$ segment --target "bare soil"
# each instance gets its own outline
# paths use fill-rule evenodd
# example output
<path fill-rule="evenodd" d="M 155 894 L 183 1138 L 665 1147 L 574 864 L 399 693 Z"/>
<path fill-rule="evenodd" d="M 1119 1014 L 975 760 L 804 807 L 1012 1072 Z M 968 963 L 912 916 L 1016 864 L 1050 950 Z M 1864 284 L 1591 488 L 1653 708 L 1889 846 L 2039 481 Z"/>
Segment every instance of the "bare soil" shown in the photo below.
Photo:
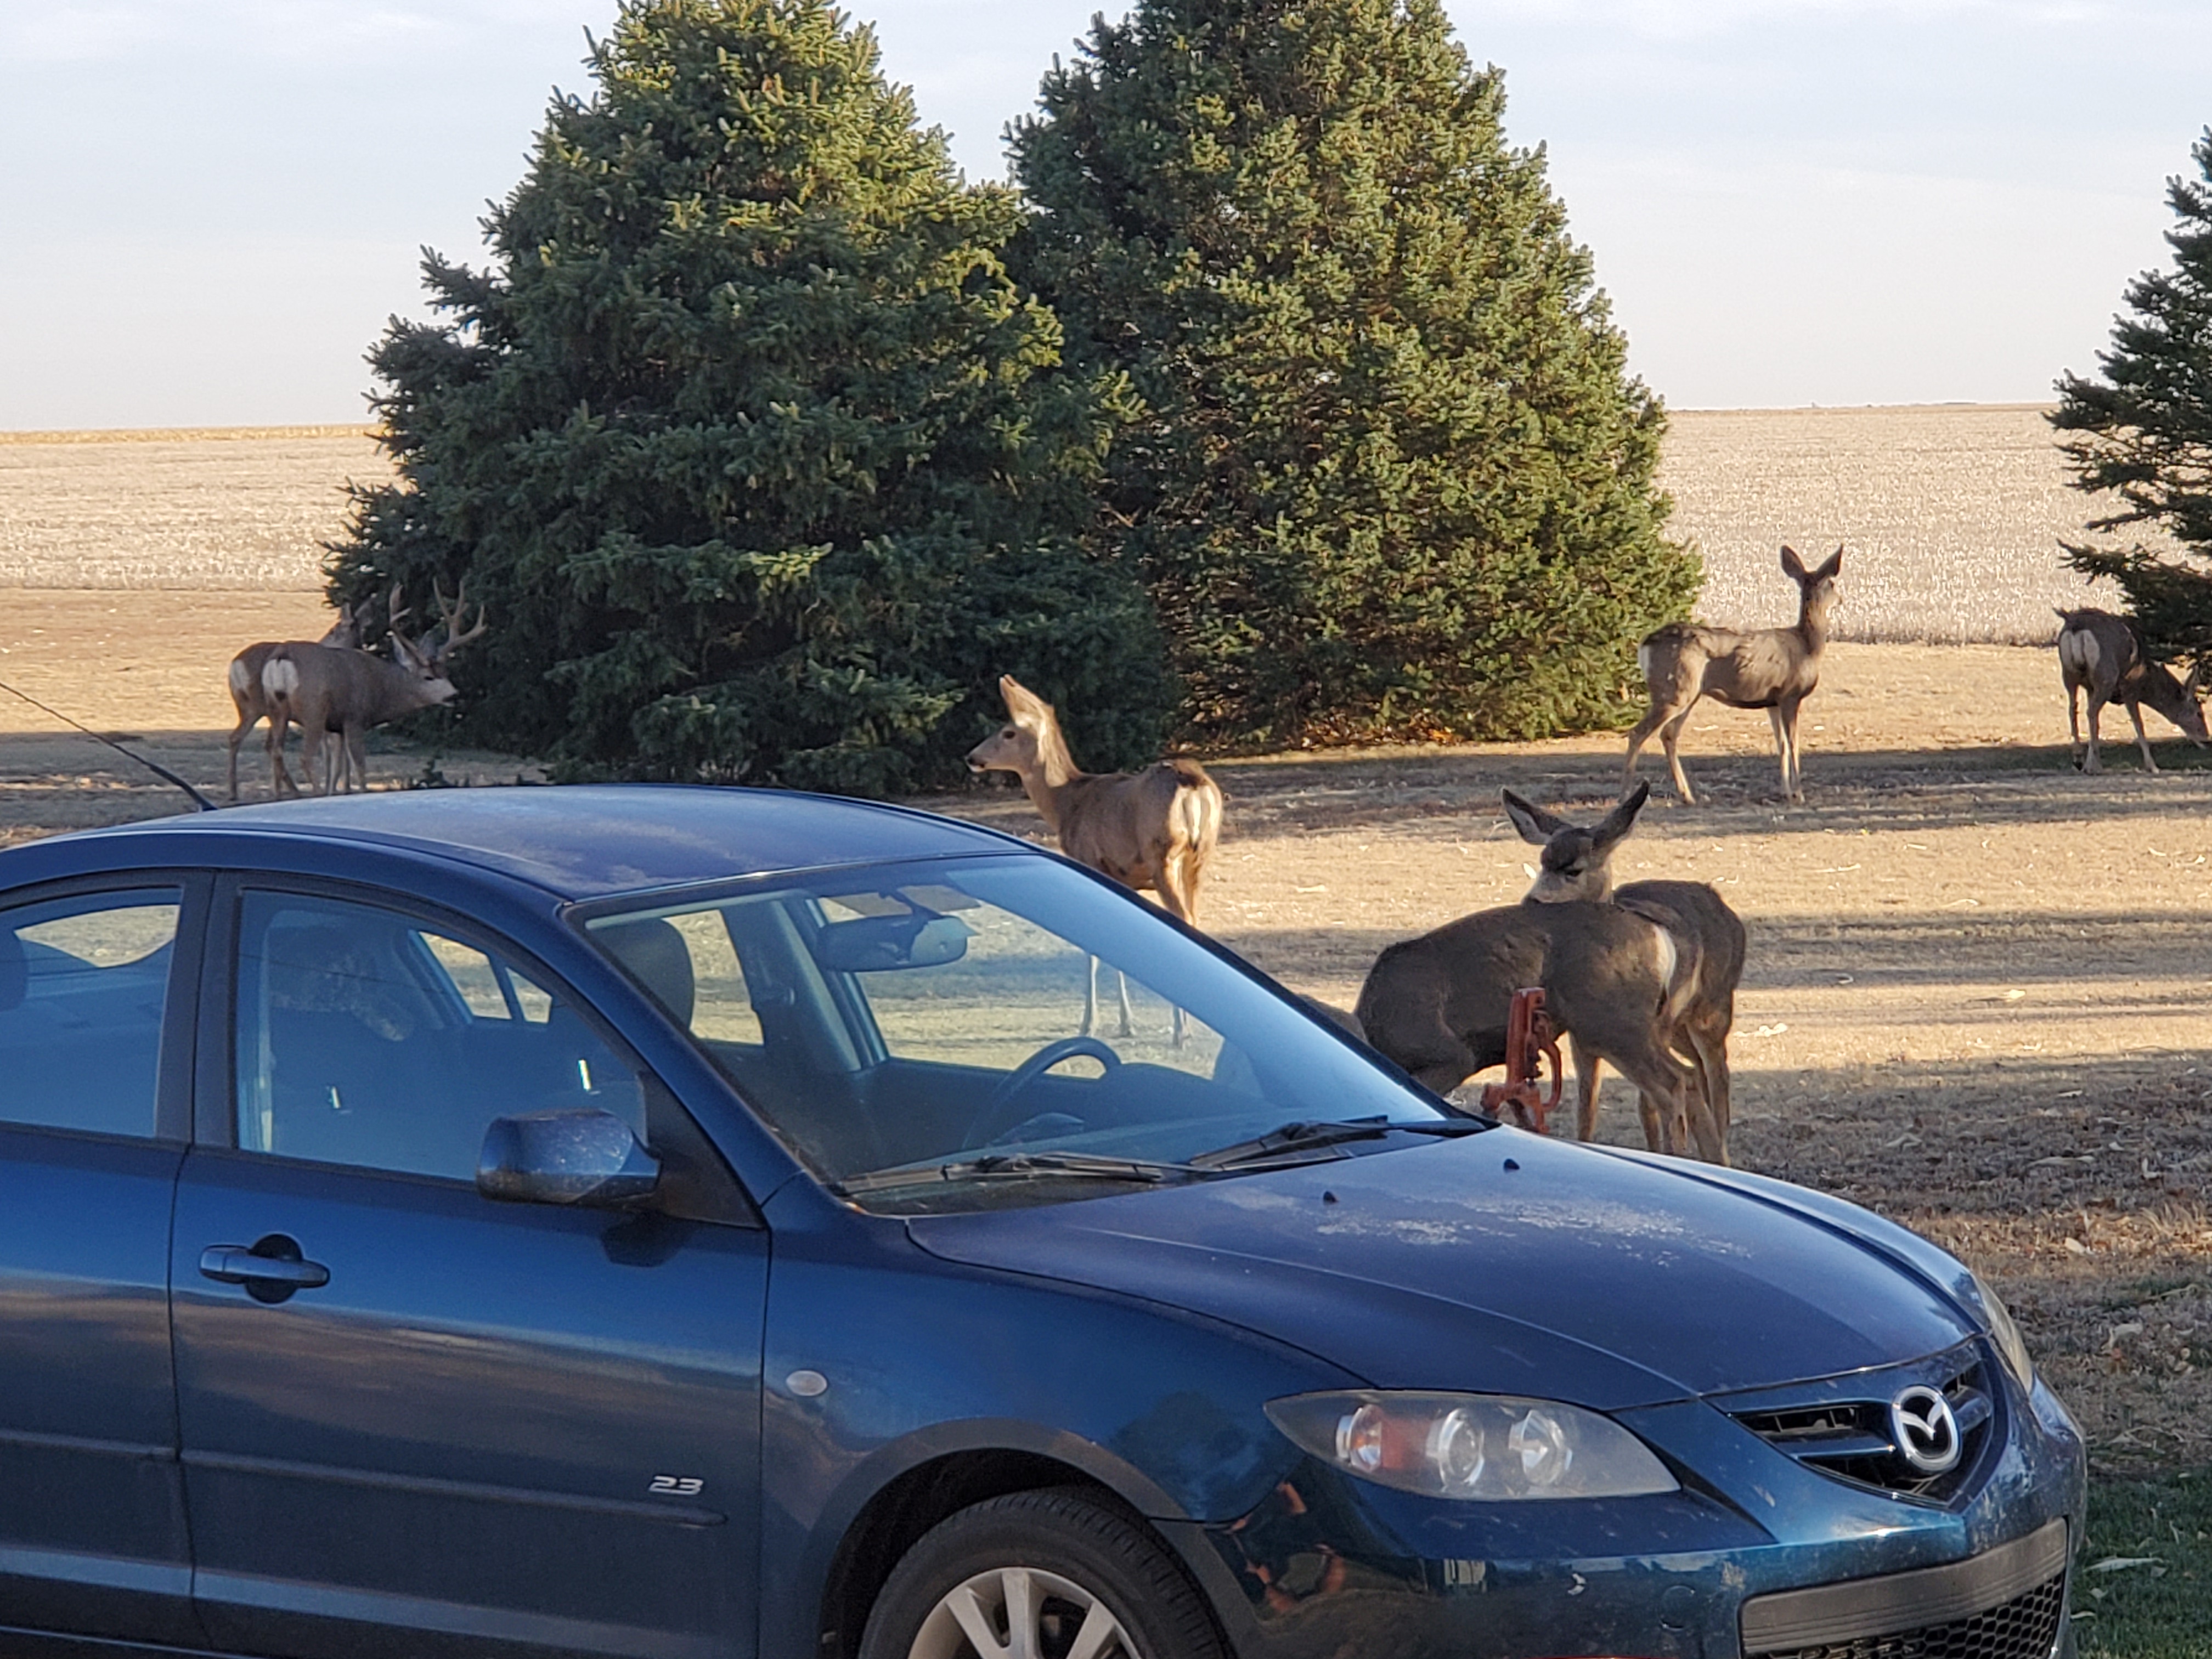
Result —
<path fill-rule="evenodd" d="M 1780 802 L 1765 718 L 1705 706 L 1692 716 L 1686 761 L 1705 803 L 1676 803 L 1656 757 L 1644 762 L 1657 794 L 1615 863 L 1620 876 L 1708 879 L 1746 916 L 1752 941 L 1734 1040 L 1736 1163 L 1868 1203 L 1951 1247 L 1992 1277 L 2016 1310 L 2046 1373 L 2083 1422 L 2100 1467 L 2135 1471 L 2212 1463 L 2212 1040 L 2205 1009 L 2212 979 L 2212 761 L 2160 728 L 2160 777 L 2145 776 L 2123 715 L 2107 716 L 2106 773 L 2084 777 L 2068 761 L 2064 697 L 2048 649 L 1838 644 L 1807 714 L 1806 803 Z M 1607 735 L 1540 744 L 1284 755 L 1214 764 L 1229 799 L 1228 831 L 1208 875 L 1202 920 L 1228 943 L 1296 988 L 1347 1005 L 1382 945 L 1521 894 L 1531 860 L 1497 806 L 1508 785 L 1571 815 L 1595 815 L 1618 792 L 1622 741 Z M 252 639 L 314 636 L 329 619 L 314 594 L 8 590 L 0 596 L 0 680 L 138 746 L 215 793 L 222 781 L 228 657 Z M 180 810 L 178 793 L 27 706 L 0 694 L 0 842 Z M 390 739 L 372 746 L 372 774 L 389 787 L 435 769 L 452 781 L 507 781 L 532 769 L 510 757 L 413 750 Z M 985 787 L 925 804 L 1036 836 L 1042 830 L 1018 792 Z M 1624 1142 L 1638 1135 L 1627 1090 L 1612 1083 L 1601 1134 Z M 258 744 L 245 751 L 249 799 L 264 793 Z"/>

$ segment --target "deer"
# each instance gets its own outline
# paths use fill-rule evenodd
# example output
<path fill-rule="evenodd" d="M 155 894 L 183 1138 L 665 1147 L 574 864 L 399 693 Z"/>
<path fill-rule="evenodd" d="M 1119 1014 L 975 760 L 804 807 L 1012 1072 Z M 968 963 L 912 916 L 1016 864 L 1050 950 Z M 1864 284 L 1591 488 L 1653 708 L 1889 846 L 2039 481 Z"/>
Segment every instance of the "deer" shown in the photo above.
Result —
<path fill-rule="evenodd" d="M 234 657 L 228 669 L 228 684 L 239 720 L 228 739 L 228 799 L 234 803 L 239 799 L 238 761 L 240 744 L 253 726 L 270 713 L 261 682 L 262 672 L 270 655 L 292 641 L 264 641 L 248 645 Z M 337 618 L 316 644 L 335 649 L 353 649 L 361 646 L 368 613 L 368 600 L 356 606 L 341 607 Z"/>
<path fill-rule="evenodd" d="M 1677 957 L 1668 994 L 1668 1047 L 1689 1065 L 1717 1139 L 1724 1150 L 1730 1116 L 1730 1081 L 1726 1044 L 1733 1023 L 1735 994 L 1746 962 L 1747 939 L 1741 920 L 1708 883 L 1659 879 L 1612 885 L 1611 850 L 1627 833 L 1649 791 L 1641 785 L 1596 826 L 1579 827 L 1505 790 L 1502 795 L 1510 819 L 1524 841 L 1542 847 L 1541 866 L 1524 902 L 1611 902 L 1663 928 L 1674 942 Z M 1602 1060 L 1571 1036 L 1577 1077 L 1577 1137 L 1587 1142 L 1595 1136 Z M 1648 1148 L 1661 1152 L 1686 1142 L 1685 1125 L 1661 1126 L 1649 1096 L 1638 1099 Z"/>
<path fill-rule="evenodd" d="M 1623 775 L 1624 791 L 1632 784 L 1639 751 L 1655 731 L 1660 733 L 1674 786 L 1685 804 L 1697 799 L 1678 757 L 1679 733 L 1693 706 L 1707 695 L 1733 707 L 1768 710 L 1778 747 L 1783 795 L 1790 800 L 1802 800 L 1802 772 L 1797 731 L 1800 707 L 1817 686 L 1820 664 L 1827 635 L 1827 611 L 1835 600 L 1843 547 L 1809 572 L 1794 549 L 1781 548 L 1781 568 L 1800 588 L 1800 614 L 1795 626 L 1744 631 L 1690 623 L 1670 623 L 1645 636 L 1638 647 L 1638 664 L 1650 691 L 1650 708 L 1630 734 Z"/>
<path fill-rule="evenodd" d="M 473 627 L 463 627 L 467 602 L 465 580 L 451 605 L 434 582 L 445 632 L 441 640 L 428 647 L 392 628 L 390 635 L 394 655 L 390 662 L 367 653 L 311 644 L 279 646 L 263 669 L 263 688 L 271 709 L 269 750 L 276 790 L 295 797 L 301 793 L 284 766 L 281 746 L 285 720 L 296 720 L 303 728 L 302 769 L 313 784 L 318 770 L 322 743 L 335 732 L 344 747 L 335 785 L 366 787 L 365 733 L 369 727 L 450 701 L 457 692 L 447 674 L 452 655 L 486 631 L 485 609 L 480 603 Z M 391 598 L 394 616 L 403 616 L 397 586 Z M 323 793 L 332 793 L 333 781 L 325 776 Z"/>
<path fill-rule="evenodd" d="M 1540 987 L 1553 1028 L 1571 1040 L 1581 1074 L 1594 1085 L 1596 1060 L 1612 1064 L 1635 1085 L 1647 1102 L 1646 1133 L 1662 1152 L 1680 1150 L 1685 1125 L 1707 1161 L 1726 1164 L 1726 1146 L 1690 1073 L 1673 1051 L 1674 1014 L 1685 984 L 1677 939 L 1664 926 L 1607 900 L 1566 896 L 1478 911 L 1420 937 L 1393 945 L 1379 954 L 1362 988 L 1354 1014 L 1370 1044 L 1434 1091 L 1446 1094 L 1476 1073 L 1504 1061 L 1512 994 L 1524 987 Z M 1602 863 L 1649 796 L 1644 785 L 1608 817 L 1577 855 L 1562 845 L 1561 876 L 1577 859 Z"/>
<path fill-rule="evenodd" d="M 974 774 L 999 769 L 1013 773 L 1066 856 L 1135 890 L 1154 890 L 1172 915 L 1195 927 L 1202 871 L 1216 844 L 1224 814 L 1222 791 L 1197 762 L 1170 757 L 1137 773 L 1089 774 L 1076 766 L 1052 707 L 1009 675 L 1002 675 L 998 684 L 1009 717 L 1005 726 L 971 749 L 965 760 Z M 1081 1030 L 1090 1035 L 1097 1015 L 1096 963 L 1093 959 Z M 1121 1036 L 1130 1031 L 1126 980 L 1121 987 Z M 1175 1041 L 1181 1042 L 1184 1023 L 1179 1007 L 1175 1016 Z"/>
<path fill-rule="evenodd" d="M 2197 663 L 2185 683 L 2175 680 L 2168 668 L 2146 659 L 2136 633 L 2126 619 L 2094 607 L 2057 612 L 2063 623 L 2056 645 L 2068 694 L 2074 765 L 2086 774 L 2100 773 L 2100 729 L 2102 712 L 2108 702 L 2121 702 L 2130 717 L 2147 774 L 2160 774 L 2144 730 L 2141 709 L 2147 703 L 2201 748 L 2212 742 L 2198 695 L 2204 665 Z M 2080 726 L 2080 696 L 2084 690 L 2088 693 L 2089 736 L 2085 751 Z"/>

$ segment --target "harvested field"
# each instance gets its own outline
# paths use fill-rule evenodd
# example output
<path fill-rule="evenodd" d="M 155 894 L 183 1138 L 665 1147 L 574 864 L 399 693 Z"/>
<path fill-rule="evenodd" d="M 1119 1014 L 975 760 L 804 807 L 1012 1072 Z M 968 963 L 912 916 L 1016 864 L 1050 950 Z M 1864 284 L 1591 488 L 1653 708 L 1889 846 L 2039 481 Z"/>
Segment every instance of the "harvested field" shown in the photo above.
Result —
<path fill-rule="evenodd" d="M 2089 587 L 2062 562 L 2059 542 L 2094 540 L 2084 523 L 2103 509 L 2071 486 L 2041 404 L 1673 412 L 1659 478 L 1677 501 L 1669 532 L 1695 544 L 1705 557 L 1709 580 L 1697 614 L 1726 626 L 1772 626 L 1794 619 L 1796 592 L 1778 570 L 1778 547 L 1791 544 L 1813 563 L 1841 544 L 1847 548 L 1835 637 L 1867 641 L 2045 643 L 2057 635 L 2053 605 L 2123 607 L 2110 587 Z"/>
<path fill-rule="evenodd" d="M 1767 626 L 1792 619 L 1795 592 L 1776 568 L 1778 547 L 1789 542 L 1814 562 L 1839 543 L 1848 548 L 1837 637 L 1874 641 L 2045 643 L 2056 635 L 2052 605 L 2116 602 L 2060 565 L 2057 542 L 2082 539 L 2093 503 L 2069 486 L 2041 404 L 1674 412 L 1659 478 L 1677 502 L 1671 532 L 1698 545 L 1709 574 L 1699 615 L 1725 626 Z M 347 481 L 387 478 L 389 464 L 362 428 L 295 428 L 186 432 L 0 434 L 0 586 L 313 591 L 320 586 L 321 544 L 342 532 Z"/>
<path fill-rule="evenodd" d="M 363 428 L 310 427 L 221 431 L 0 434 L 0 586 L 75 589 L 179 589 L 317 592 L 321 588 L 322 543 L 337 536 L 344 525 L 348 478 L 372 481 L 390 476 L 387 464 Z"/>

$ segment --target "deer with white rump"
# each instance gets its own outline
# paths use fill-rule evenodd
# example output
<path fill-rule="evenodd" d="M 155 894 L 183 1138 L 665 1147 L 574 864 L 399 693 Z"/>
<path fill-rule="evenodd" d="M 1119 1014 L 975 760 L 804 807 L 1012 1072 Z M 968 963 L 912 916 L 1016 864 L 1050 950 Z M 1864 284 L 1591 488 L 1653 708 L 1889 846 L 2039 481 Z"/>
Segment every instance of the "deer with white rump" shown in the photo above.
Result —
<path fill-rule="evenodd" d="M 1439 1094 L 1505 1059 L 1509 1011 L 1516 989 L 1540 986 L 1552 1025 L 1571 1042 L 1585 1091 L 1584 1115 L 1594 1121 L 1596 1061 L 1612 1064 L 1644 1097 L 1646 1135 L 1656 1151 L 1686 1152 L 1684 1127 L 1708 1162 L 1727 1163 L 1724 1133 L 1690 1073 L 1673 1052 L 1676 1028 L 1694 974 L 1686 973 L 1681 945 L 1666 927 L 1613 902 L 1564 896 L 1553 898 L 1483 910 L 1385 950 L 1371 966 L 1355 1013 L 1370 1044 Z M 1628 830 L 1649 793 L 1643 786 L 1592 831 L 1565 828 L 1583 842 L 1560 845 L 1556 875 L 1571 884 L 1585 879 Z"/>
<path fill-rule="evenodd" d="M 2212 742 L 2198 695 L 2203 666 L 2193 668 L 2186 683 L 2177 681 L 2165 665 L 2146 659 L 2134 630 L 2125 619 L 2096 608 L 2057 611 L 2063 624 L 2057 643 L 2068 700 L 2075 764 L 2087 774 L 2101 772 L 2099 725 L 2106 704 L 2122 702 L 2130 716 L 2148 774 L 2159 773 L 2144 728 L 2141 710 L 2147 703 L 2202 748 Z M 2084 690 L 2088 693 L 2089 736 L 2085 753 L 2081 733 L 2079 698 Z"/>
<path fill-rule="evenodd" d="M 1613 849 L 1629 830 L 1647 793 L 1642 786 L 1595 826 L 1582 828 L 1532 805 L 1510 789 L 1502 793 L 1508 816 L 1524 841 L 1543 848 L 1540 872 L 1523 902 L 1534 903 L 1610 902 L 1665 930 L 1677 953 L 1664 1009 L 1670 1049 L 1688 1064 L 1719 1143 L 1724 1149 L 1730 1115 L 1730 1079 L 1726 1045 L 1733 1024 L 1734 998 L 1746 961 L 1747 938 L 1742 921 L 1711 884 L 1661 878 L 1613 886 L 1610 863 Z M 1586 1141 L 1595 1138 L 1602 1060 L 1571 1036 L 1578 1081 L 1577 1137 Z M 1683 1125 L 1668 1133 L 1656 1121 L 1656 1108 L 1648 1097 L 1638 1097 L 1647 1146 L 1656 1152 L 1686 1144 Z"/>
<path fill-rule="evenodd" d="M 427 646 L 392 628 L 390 635 L 394 656 L 390 661 L 361 652 L 307 644 L 282 646 L 267 659 L 263 671 L 263 687 L 271 711 L 270 754 L 275 787 L 279 793 L 300 794 L 283 763 L 281 746 L 286 720 L 297 721 L 303 730 L 302 769 L 312 786 L 317 780 L 323 741 L 335 732 L 343 746 L 336 787 L 366 787 L 365 734 L 368 728 L 449 701 L 457 694 L 447 674 L 453 653 L 485 633 L 485 613 L 480 604 L 473 627 L 463 627 L 467 604 L 465 582 L 451 605 L 433 585 L 446 631 L 434 645 Z M 392 599 L 394 617 L 404 616 L 396 586 Z"/>
<path fill-rule="evenodd" d="M 1677 744 L 1683 725 L 1696 702 L 1708 696 L 1733 707 L 1768 710 L 1778 747 L 1783 794 L 1794 801 L 1802 798 L 1797 726 L 1801 705 L 1817 686 L 1820 658 L 1827 638 L 1827 613 L 1835 599 L 1843 548 L 1809 572 L 1795 550 L 1785 545 L 1781 550 L 1781 568 L 1800 588 L 1799 619 L 1792 627 L 1743 631 L 1688 623 L 1668 624 L 1647 635 L 1638 646 L 1638 664 L 1649 687 L 1650 708 L 1629 736 L 1622 787 L 1632 782 L 1639 750 L 1655 731 L 1660 734 L 1673 780 L 1682 801 L 1693 804 L 1696 799 L 1680 762 Z"/>
<path fill-rule="evenodd" d="M 1200 876 L 1218 840 L 1223 817 L 1223 793 L 1200 765 L 1188 759 L 1168 759 L 1137 773 L 1087 774 L 1075 765 L 1052 707 L 1008 675 L 999 684 L 1009 716 L 1008 724 L 971 750 L 966 758 L 971 771 L 1012 771 L 1066 856 L 1135 890 L 1156 891 L 1170 914 L 1195 927 Z M 1090 1035 L 1096 1019 L 1096 961 L 1086 994 L 1082 1031 Z M 1126 982 L 1121 999 L 1121 1034 L 1130 1030 Z M 1176 1040 L 1182 1040 L 1181 1009 L 1176 1014 Z"/>
<path fill-rule="evenodd" d="M 239 719 L 228 739 L 228 797 L 234 803 L 239 799 L 238 757 L 240 743 L 256 724 L 270 714 L 270 706 L 262 684 L 262 673 L 270 656 L 291 641 L 263 641 L 247 646 L 233 659 L 228 674 L 228 687 Z M 356 606 L 342 608 L 337 620 L 316 644 L 335 649 L 352 649 L 360 647 L 370 602 L 364 600 Z"/>

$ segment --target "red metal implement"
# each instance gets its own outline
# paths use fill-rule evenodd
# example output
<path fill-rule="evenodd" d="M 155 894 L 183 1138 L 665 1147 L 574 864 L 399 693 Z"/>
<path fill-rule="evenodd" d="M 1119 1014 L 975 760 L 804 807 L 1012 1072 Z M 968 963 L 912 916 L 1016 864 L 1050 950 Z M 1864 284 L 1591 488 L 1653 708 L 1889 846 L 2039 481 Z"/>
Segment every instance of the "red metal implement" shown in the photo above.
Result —
<path fill-rule="evenodd" d="M 1547 1133 L 1547 1115 L 1559 1105 L 1564 1088 L 1563 1068 L 1557 1044 L 1557 1034 L 1544 1011 L 1544 991 L 1540 988 L 1524 988 L 1514 993 L 1509 1012 L 1505 1082 L 1485 1085 L 1480 1099 L 1481 1111 L 1540 1133 Z M 1539 1054 L 1548 1060 L 1550 1081 L 1548 1098 L 1540 1092 Z"/>

